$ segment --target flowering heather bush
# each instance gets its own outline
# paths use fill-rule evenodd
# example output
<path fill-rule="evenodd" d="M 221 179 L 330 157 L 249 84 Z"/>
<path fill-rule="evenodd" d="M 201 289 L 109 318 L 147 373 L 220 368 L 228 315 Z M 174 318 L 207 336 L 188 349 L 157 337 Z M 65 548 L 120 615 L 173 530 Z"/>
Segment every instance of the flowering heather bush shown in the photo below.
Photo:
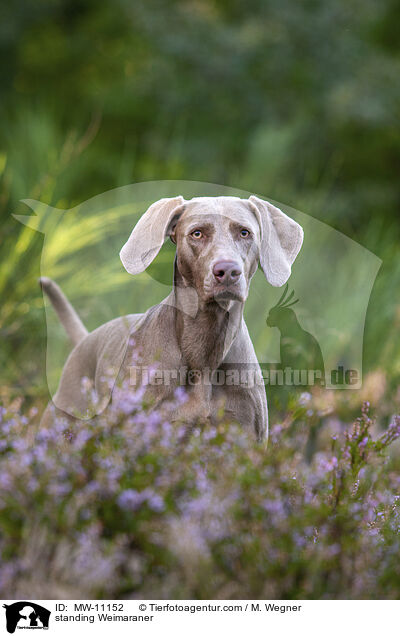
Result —
<path fill-rule="evenodd" d="M 34 411 L 25 416 L 15 407 L 0 409 L 0 595 L 4 598 L 317 598 L 398 598 L 400 594 L 400 516 L 398 458 L 387 449 L 400 434 L 400 418 L 394 416 L 387 430 L 372 440 L 373 423 L 366 403 L 359 418 L 349 427 L 315 410 L 312 397 L 305 393 L 281 422 L 273 427 L 267 451 L 253 442 L 250 433 L 222 420 L 217 425 L 195 428 L 188 436 L 184 426 L 173 426 L 157 412 L 147 412 L 140 393 L 128 396 L 122 390 L 106 416 L 81 423 L 72 431 L 62 419 L 51 429 L 34 430 Z"/>

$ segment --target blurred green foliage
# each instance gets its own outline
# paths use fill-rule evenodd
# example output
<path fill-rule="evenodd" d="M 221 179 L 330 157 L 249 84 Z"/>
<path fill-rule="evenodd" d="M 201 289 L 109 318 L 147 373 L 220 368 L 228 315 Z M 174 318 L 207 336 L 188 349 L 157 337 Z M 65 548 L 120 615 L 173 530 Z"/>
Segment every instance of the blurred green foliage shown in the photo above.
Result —
<path fill-rule="evenodd" d="M 366 330 L 365 359 L 368 370 L 381 364 L 395 379 L 400 373 L 400 308 L 396 295 L 400 280 L 397 246 L 399 241 L 400 167 L 400 41 L 396 30 L 400 17 L 399 0 L 330 0 L 326 2 L 275 0 L 136 0 L 17 0 L 0 7 L 0 207 L 1 229 L 0 288 L 1 294 L 0 323 L 2 377 L 21 391 L 43 394 L 45 329 L 41 295 L 36 284 L 42 237 L 17 224 L 10 212 L 27 213 L 19 199 L 30 197 L 67 209 L 103 191 L 129 183 L 157 179 L 193 179 L 242 188 L 290 205 L 330 223 L 385 259 L 372 297 Z"/>

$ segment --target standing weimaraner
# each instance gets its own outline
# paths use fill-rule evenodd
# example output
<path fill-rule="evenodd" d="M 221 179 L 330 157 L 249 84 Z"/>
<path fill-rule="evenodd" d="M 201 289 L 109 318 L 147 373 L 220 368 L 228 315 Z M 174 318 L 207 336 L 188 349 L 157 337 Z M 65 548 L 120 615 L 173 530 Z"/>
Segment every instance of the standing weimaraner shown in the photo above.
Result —
<path fill-rule="evenodd" d="M 255 353 L 243 316 L 244 303 L 247 297 L 250 281 L 259 263 L 270 285 L 282 286 L 291 275 L 291 267 L 302 245 L 304 231 L 298 224 L 273 205 L 254 196 L 247 199 L 227 196 L 194 198 L 187 201 L 179 196 L 160 200 L 151 205 L 138 222 L 120 253 L 121 262 L 130 274 L 142 273 L 155 258 L 168 235 L 176 245 L 173 289 L 166 299 L 143 314 L 133 314 L 112 320 L 88 333 L 74 310 L 56 284 L 49 279 L 40 280 L 75 346 L 65 365 L 57 392 L 46 410 L 42 421 L 49 424 L 56 413 L 84 420 L 100 413 L 116 393 L 116 386 L 110 379 L 109 370 L 113 369 L 113 378 L 127 378 L 132 372 L 132 354 L 139 351 L 140 361 L 134 364 L 141 374 L 156 361 L 158 382 L 146 383 L 146 396 L 157 409 L 172 401 L 177 387 L 183 382 L 187 389 L 187 401 L 176 405 L 174 412 L 169 414 L 170 420 L 190 423 L 205 419 L 213 419 L 223 406 L 226 416 L 254 430 L 257 441 L 266 440 L 268 435 L 268 416 L 265 390 Z M 89 407 L 87 398 L 82 392 L 82 378 L 91 380 L 96 400 Z M 226 382 L 205 381 L 218 370 L 218 374 L 225 373 Z M 238 377 L 243 378 L 243 370 L 252 371 L 255 382 L 237 381 Z M 189 383 L 188 376 L 194 373 L 197 381 Z"/>

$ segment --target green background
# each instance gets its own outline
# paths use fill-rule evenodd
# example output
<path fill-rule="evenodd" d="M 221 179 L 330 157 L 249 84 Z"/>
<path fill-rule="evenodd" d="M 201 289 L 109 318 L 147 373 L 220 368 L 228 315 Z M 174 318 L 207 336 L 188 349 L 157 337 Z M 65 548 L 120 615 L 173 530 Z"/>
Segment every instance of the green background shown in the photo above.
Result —
<path fill-rule="evenodd" d="M 364 342 L 364 368 L 368 373 L 380 368 L 394 389 L 400 373 L 400 264 L 398 260 L 400 191 L 400 44 L 397 27 L 400 16 L 400 3 L 392 0 L 372 1 L 339 0 L 317 3 L 310 0 L 187 1 L 61 0 L 17 0 L 0 8 L 0 207 L 1 229 L 0 288 L 1 382 L 3 390 L 37 400 L 47 400 L 45 372 L 46 329 L 42 295 L 37 285 L 43 236 L 19 224 L 10 213 L 30 214 L 21 199 L 32 198 L 67 210 L 103 191 L 132 183 L 167 179 L 203 181 L 246 190 L 283 203 L 332 225 L 376 254 L 383 261 L 369 305 Z M 63 273 L 72 283 L 76 274 L 74 255 L 83 245 L 71 241 Z M 79 297 L 79 276 L 74 294 Z"/>

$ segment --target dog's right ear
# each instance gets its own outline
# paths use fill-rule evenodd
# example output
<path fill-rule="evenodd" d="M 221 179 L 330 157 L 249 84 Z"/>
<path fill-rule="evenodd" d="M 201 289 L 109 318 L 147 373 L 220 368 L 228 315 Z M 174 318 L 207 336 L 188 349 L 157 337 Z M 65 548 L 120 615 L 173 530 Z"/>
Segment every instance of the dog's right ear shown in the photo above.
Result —
<path fill-rule="evenodd" d="M 182 213 L 184 206 L 184 200 L 182 196 L 178 196 L 173 198 L 165 198 L 153 203 L 139 220 L 132 232 L 128 240 L 122 248 L 120 252 L 120 258 L 125 269 L 131 274 L 137 274 L 142 272 L 147 268 L 157 255 L 161 248 L 167 236 L 173 228 L 174 224 Z"/>

